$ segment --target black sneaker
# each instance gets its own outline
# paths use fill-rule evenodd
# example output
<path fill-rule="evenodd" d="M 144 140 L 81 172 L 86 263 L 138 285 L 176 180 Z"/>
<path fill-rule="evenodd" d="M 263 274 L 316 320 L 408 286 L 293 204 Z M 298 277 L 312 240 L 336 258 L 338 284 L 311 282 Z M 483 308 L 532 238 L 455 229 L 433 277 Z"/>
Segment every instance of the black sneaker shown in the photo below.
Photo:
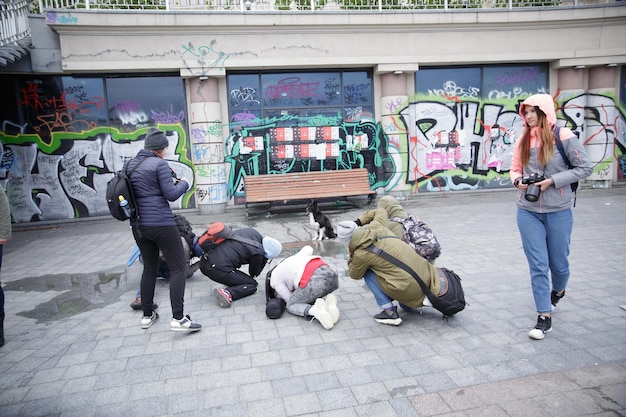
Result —
<path fill-rule="evenodd" d="M 397 311 L 397 307 L 395 305 L 392 310 L 384 310 L 380 313 L 374 316 L 376 322 L 383 324 L 385 324 L 397 326 L 401 324 L 402 320 L 399 315 Z"/>
<path fill-rule="evenodd" d="M 553 307 L 556 307 L 559 301 L 563 298 L 565 294 L 565 290 L 562 290 L 560 296 L 559 293 L 558 295 L 559 291 L 553 291 L 555 290 L 551 291 L 551 303 Z"/>
<path fill-rule="evenodd" d="M 131 301 L 130 307 L 134 310 L 142 310 L 141 302 L 141 298 L 139 297 L 137 297 L 132 303 Z M 154 311 L 155 310 L 158 309 L 158 304 L 154 302 L 152 307 Z"/>
<path fill-rule="evenodd" d="M 141 328 L 143 329 L 147 329 L 151 327 L 159 318 L 159 315 L 154 311 L 153 311 L 151 316 L 143 316 L 141 320 Z"/>
<path fill-rule="evenodd" d="M 550 332 L 552 330 L 551 323 L 551 317 L 543 316 L 539 315 L 538 318 L 537 323 L 534 329 L 529 332 L 529 337 L 536 340 L 540 340 L 544 338 L 546 333 Z"/>
<path fill-rule="evenodd" d="M 200 331 L 202 326 L 200 324 L 193 322 L 190 316 L 186 315 L 180 320 L 173 318 L 170 323 L 170 330 L 172 331 L 193 332 Z"/>

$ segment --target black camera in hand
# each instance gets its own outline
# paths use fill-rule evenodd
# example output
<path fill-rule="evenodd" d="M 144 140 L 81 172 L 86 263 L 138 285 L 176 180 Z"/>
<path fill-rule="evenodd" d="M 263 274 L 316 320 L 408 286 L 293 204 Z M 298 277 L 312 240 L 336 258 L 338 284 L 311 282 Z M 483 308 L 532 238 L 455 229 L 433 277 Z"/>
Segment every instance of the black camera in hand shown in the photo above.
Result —
<path fill-rule="evenodd" d="M 545 176 L 536 173 L 526 176 L 522 177 L 521 182 L 522 184 L 526 184 L 527 188 L 525 194 L 525 200 L 532 202 L 536 202 L 539 198 L 541 190 L 540 186 L 534 185 L 537 183 L 545 180 Z"/>

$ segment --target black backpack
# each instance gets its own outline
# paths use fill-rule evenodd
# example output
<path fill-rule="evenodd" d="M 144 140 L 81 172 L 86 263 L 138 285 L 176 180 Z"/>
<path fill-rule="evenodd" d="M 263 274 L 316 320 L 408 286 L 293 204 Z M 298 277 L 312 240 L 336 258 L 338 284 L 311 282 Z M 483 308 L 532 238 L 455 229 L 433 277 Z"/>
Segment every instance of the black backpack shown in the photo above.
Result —
<path fill-rule="evenodd" d="M 275 291 L 270 284 L 271 275 L 273 271 L 277 265 L 276 265 L 267 273 L 265 281 L 266 299 L 266 316 L 271 319 L 277 319 L 281 317 L 286 307 L 286 302 L 282 298 L 278 297 Z"/>
<path fill-rule="evenodd" d="M 415 279 L 434 308 L 442 313 L 444 320 L 452 316 L 465 309 L 466 305 L 464 291 L 462 287 L 460 277 L 452 271 L 444 268 L 439 268 L 444 275 L 445 282 L 446 287 L 441 294 L 435 295 L 428 287 L 415 271 L 402 261 L 387 253 L 380 248 L 372 244 L 365 249 L 370 251 L 391 263 L 403 269 Z M 377 238 L 385 238 L 386 236 Z"/>
<path fill-rule="evenodd" d="M 107 183 L 106 198 L 110 214 L 115 218 L 121 221 L 131 219 L 138 219 L 139 215 L 135 198 L 131 183 L 129 177 L 141 164 L 147 158 L 142 158 L 129 174 L 126 172 L 130 160 L 126 161 L 123 166 L 122 170 L 118 171 Z M 129 204 L 125 207 L 120 206 L 120 195 Z"/>

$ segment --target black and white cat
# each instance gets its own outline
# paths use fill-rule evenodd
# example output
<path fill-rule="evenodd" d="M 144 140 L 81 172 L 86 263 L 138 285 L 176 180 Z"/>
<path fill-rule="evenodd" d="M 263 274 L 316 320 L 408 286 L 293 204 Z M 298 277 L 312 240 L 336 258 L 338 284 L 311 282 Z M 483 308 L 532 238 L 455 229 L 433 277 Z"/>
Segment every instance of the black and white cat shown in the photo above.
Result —
<path fill-rule="evenodd" d="M 336 238 L 337 236 L 331 223 L 329 218 L 320 211 L 317 204 L 314 200 L 309 200 L 309 203 L 306 209 L 306 213 L 309 215 L 309 219 L 310 223 L 316 230 L 316 234 L 313 240 L 320 240 L 327 239 Z"/>

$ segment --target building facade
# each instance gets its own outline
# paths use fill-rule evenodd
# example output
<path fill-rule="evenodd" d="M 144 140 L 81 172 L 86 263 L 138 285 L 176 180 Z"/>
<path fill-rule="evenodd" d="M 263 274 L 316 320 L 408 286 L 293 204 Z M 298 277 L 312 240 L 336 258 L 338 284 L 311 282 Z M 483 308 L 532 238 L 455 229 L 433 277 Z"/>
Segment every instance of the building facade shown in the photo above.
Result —
<path fill-rule="evenodd" d="M 248 10 L 234 12 L 187 11 L 45 10 L 43 16 L 31 16 L 32 45 L 29 57 L 0 68 L 0 93 L 6 98 L 0 106 L 1 178 L 5 183 L 15 222 L 78 218 L 108 215 L 104 194 L 110 176 L 143 146 L 143 137 L 151 125 L 163 129 L 171 141 L 167 158 L 179 177 L 194 178 L 193 187 L 173 208 L 198 208 L 205 214 L 223 213 L 227 206 L 245 203 L 244 177 L 250 175 L 360 168 L 369 169 L 371 187 L 381 194 L 409 196 L 419 193 L 511 187 L 508 177 L 513 145 L 523 126 L 517 111 L 520 102 L 533 93 L 550 93 L 556 100 L 560 125 L 571 127 L 583 142 L 596 167 L 587 184 L 601 188 L 624 180 L 626 139 L 624 76 L 626 57 L 626 6 L 616 3 L 585 7 L 388 12 L 311 11 L 307 12 Z"/>

